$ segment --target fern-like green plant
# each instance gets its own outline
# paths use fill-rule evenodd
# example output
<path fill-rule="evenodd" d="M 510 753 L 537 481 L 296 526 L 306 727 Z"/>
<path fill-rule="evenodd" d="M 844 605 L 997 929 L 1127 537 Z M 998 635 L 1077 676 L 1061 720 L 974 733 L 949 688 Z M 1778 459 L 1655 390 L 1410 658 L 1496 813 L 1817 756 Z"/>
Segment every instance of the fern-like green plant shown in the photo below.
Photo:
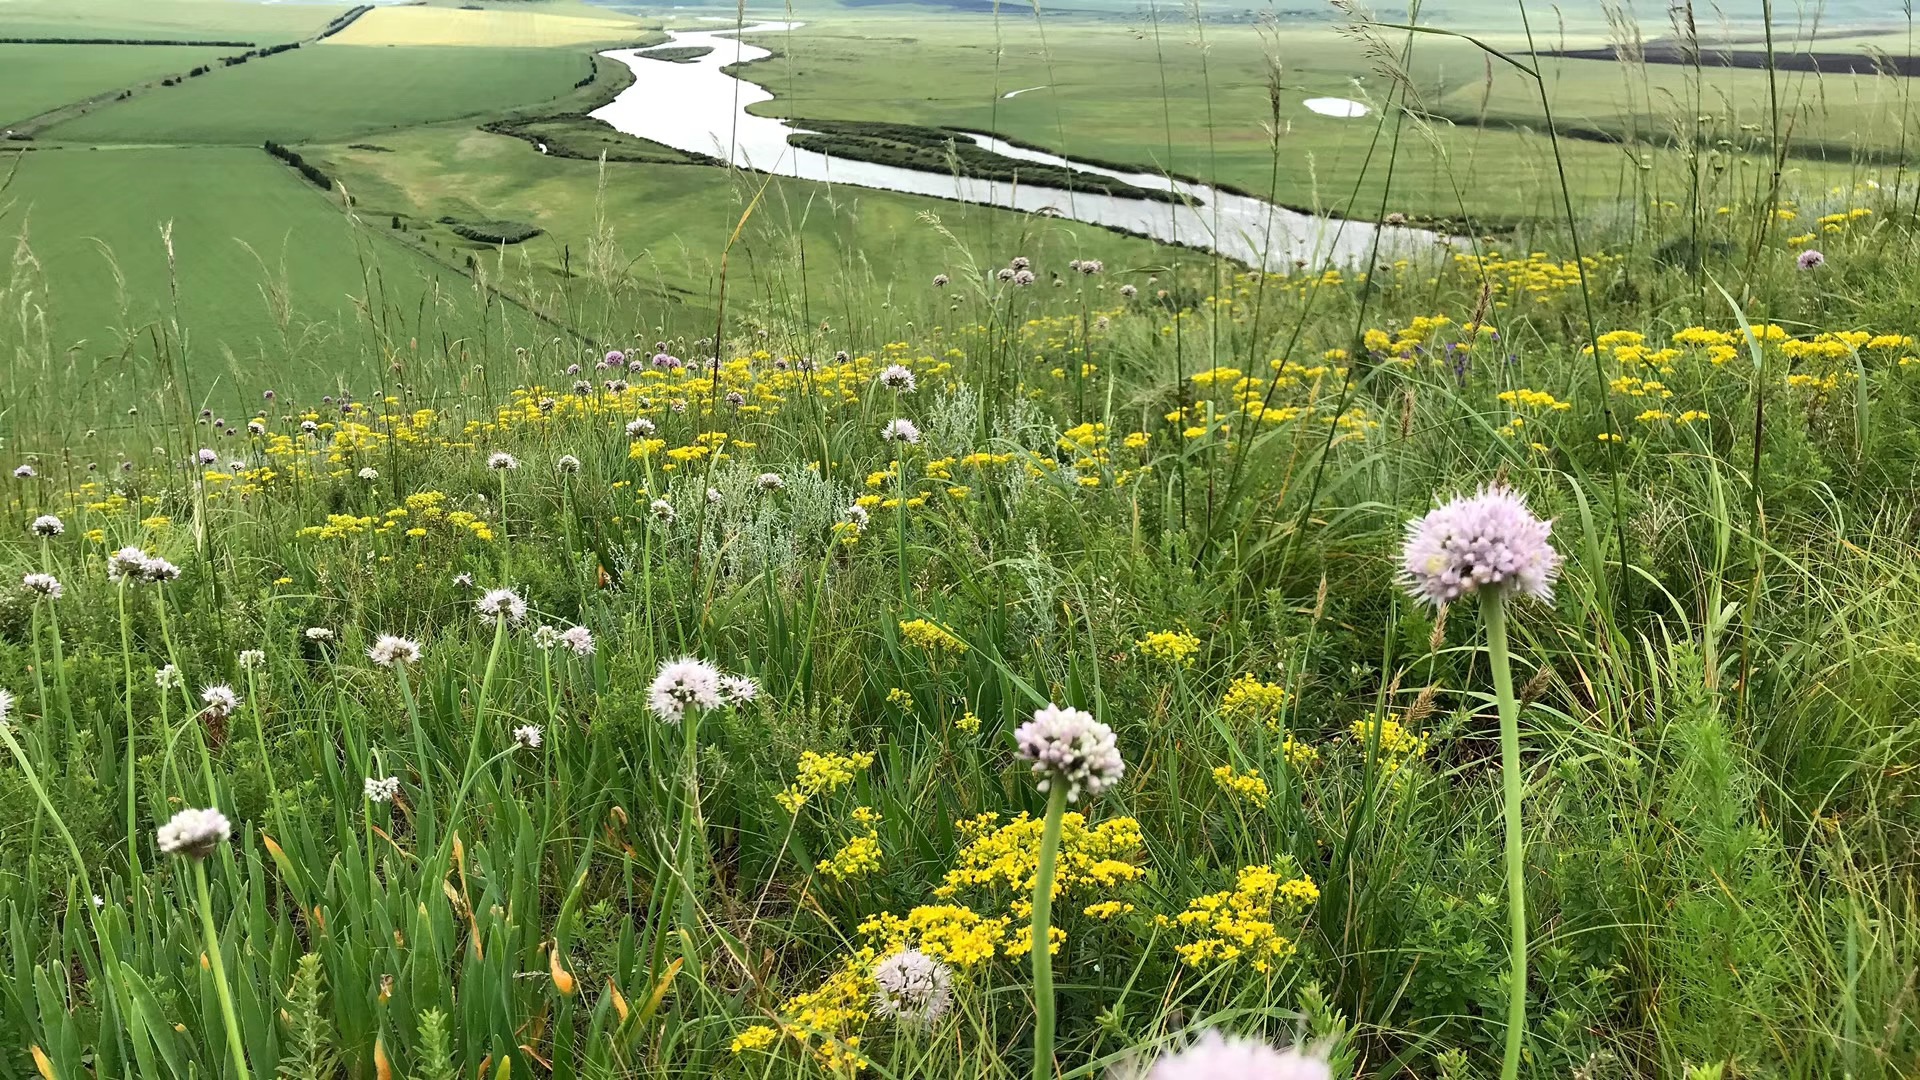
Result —
<path fill-rule="evenodd" d="M 458 1073 L 454 1064 L 446 1013 L 430 1008 L 419 1013 L 418 1024 L 419 1046 L 417 1069 L 410 1074 L 410 1080 L 458 1080 Z"/>
<path fill-rule="evenodd" d="M 337 1075 L 337 1057 L 329 1025 L 323 1014 L 324 1002 L 324 971 L 318 954 L 307 953 L 299 960 L 288 994 L 283 1017 L 288 1030 L 286 1048 L 275 1074 L 283 1080 L 329 1080 Z"/>

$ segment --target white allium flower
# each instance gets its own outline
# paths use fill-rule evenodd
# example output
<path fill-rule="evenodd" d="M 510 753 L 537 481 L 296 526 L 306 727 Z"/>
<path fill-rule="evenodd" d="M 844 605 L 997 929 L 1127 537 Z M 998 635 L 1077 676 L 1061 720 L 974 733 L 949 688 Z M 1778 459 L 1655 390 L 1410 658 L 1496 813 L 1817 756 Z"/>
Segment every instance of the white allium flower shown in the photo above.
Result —
<path fill-rule="evenodd" d="M 156 831 L 156 839 L 161 853 L 175 854 L 198 861 L 206 858 L 221 844 L 227 841 L 231 834 L 231 824 L 224 814 L 214 808 L 181 810 Z"/>
<path fill-rule="evenodd" d="M 786 485 L 784 480 L 778 473 L 766 472 L 759 475 L 756 481 L 758 487 L 764 492 L 777 492 L 784 489 Z"/>
<path fill-rule="evenodd" d="M 1082 791 L 1095 796 L 1118 781 L 1126 771 L 1112 729 L 1087 712 L 1050 703 L 1015 731 L 1018 757 L 1031 763 L 1032 772 L 1039 778 L 1038 790 L 1050 791 L 1054 783 L 1066 783 L 1068 802 L 1077 802 Z"/>
<path fill-rule="evenodd" d="M 57 516 L 50 514 L 44 514 L 35 517 L 29 526 L 30 534 L 38 537 L 47 538 L 58 536 L 64 533 L 65 527 L 63 521 Z"/>
<path fill-rule="evenodd" d="M 1327 1060 L 1296 1048 L 1276 1049 L 1259 1040 L 1224 1036 L 1216 1030 L 1207 1030 L 1185 1049 L 1159 1057 L 1141 1080 L 1330 1080 L 1331 1072 Z"/>
<path fill-rule="evenodd" d="M 247 649 L 239 652 L 237 659 L 240 667 L 245 670 L 253 670 L 266 665 L 266 654 L 260 649 Z"/>
<path fill-rule="evenodd" d="M 722 493 L 717 489 L 709 487 L 706 494 L 706 498 L 709 505 L 717 505 L 721 503 L 723 499 Z"/>
<path fill-rule="evenodd" d="M 1133 299 L 1137 294 L 1138 290 L 1136 286 L 1132 284 L 1125 284 L 1120 287 L 1119 292 L 1123 299 Z"/>
<path fill-rule="evenodd" d="M 106 907 L 106 901 L 104 897 L 97 893 L 92 895 L 92 903 L 96 910 Z"/>
<path fill-rule="evenodd" d="M 357 473 L 358 478 L 364 481 L 375 481 L 379 479 L 379 474 L 377 470 L 370 466 L 366 467 L 362 467 Z"/>
<path fill-rule="evenodd" d="M 63 584 L 51 574 L 37 573 L 23 574 L 22 585 L 26 590 L 51 600 L 60 598 L 63 592 Z"/>
<path fill-rule="evenodd" d="M 878 381 L 884 386 L 899 393 L 911 393 L 916 389 L 917 383 L 914 373 L 904 365 L 894 364 L 884 369 L 878 377 Z"/>
<path fill-rule="evenodd" d="M 670 525 L 677 519 L 677 513 L 671 503 L 664 499 L 653 499 L 649 506 L 649 513 L 655 521 L 665 525 Z"/>
<path fill-rule="evenodd" d="M 1012 283 L 1016 286 L 1021 287 L 1030 286 L 1037 280 L 1036 276 L 1031 270 L 1025 269 L 1015 270 L 1011 278 Z"/>
<path fill-rule="evenodd" d="M 127 546 L 112 552 L 107 559 L 107 571 L 109 579 L 116 582 L 125 580 L 138 581 L 143 577 L 143 572 L 151 557 L 142 549 L 134 546 Z"/>
<path fill-rule="evenodd" d="M 161 557 L 153 556 L 144 563 L 139 572 L 140 580 L 151 583 L 162 583 L 177 580 L 182 572 L 180 567 Z"/>
<path fill-rule="evenodd" d="M 456 587 L 468 589 L 475 587 L 475 583 L 471 573 L 467 572 L 461 572 L 453 577 L 453 583 Z"/>
<path fill-rule="evenodd" d="M 490 625 L 503 617 L 509 625 L 517 624 L 523 620 L 527 611 L 526 601 L 511 589 L 498 588 L 487 591 L 475 604 L 483 621 Z"/>
<path fill-rule="evenodd" d="M 870 512 L 863 506 L 855 504 L 846 508 L 845 515 L 846 520 L 860 528 L 865 528 L 870 522 Z"/>
<path fill-rule="evenodd" d="M 642 417 L 629 421 L 625 427 L 625 432 L 629 438 L 640 438 L 653 435 L 657 429 L 655 423 L 650 419 Z"/>
<path fill-rule="evenodd" d="M 720 686 L 722 697 L 730 704 L 739 705 L 753 701 L 759 695 L 760 687 L 756 680 L 748 676 L 736 675 L 727 675 L 722 677 Z"/>
<path fill-rule="evenodd" d="M 0 727 L 11 728 L 11 712 L 14 702 L 14 698 L 10 691 L 0 688 Z"/>
<path fill-rule="evenodd" d="M 582 657 L 593 656 L 596 648 L 591 631 L 586 626 L 574 626 L 560 634 L 560 641 L 577 656 Z"/>
<path fill-rule="evenodd" d="M 540 747 L 542 742 L 542 736 L 541 729 L 536 725 L 529 724 L 514 728 L 512 732 L 512 738 L 517 746 L 527 749 L 536 749 Z"/>
<path fill-rule="evenodd" d="M 381 634 L 368 650 L 368 658 L 378 666 L 390 667 L 396 664 L 410 664 L 417 663 L 421 656 L 421 646 L 419 642 L 390 634 Z"/>
<path fill-rule="evenodd" d="M 896 418 L 884 426 L 881 432 L 881 437 L 885 440 L 891 442 L 897 441 L 909 444 L 917 444 L 920 438 L 920 432 L 916 425 L 906 418 Z"/>
<path fill-rule="evenodd" d="M 201 699 L 207 711 L 217 717 L 224 717 L 236 711 L 240 702 L 238 695 L 230 686 L 223 684 L 216 684 L 205 687 L 201 692 Z"/>
<path fill-rule="evenodd" d="M 217 462 L 218 456 L 216 452 L 210 448 L 202 447 L 196 453 L 196 462 L 203 467 L 211 466 Z"/>
<path fill-rule="evenodd" d="M 13 475 L 19 479 L 31 479 L 37 475 L 36 469 L 30 464 L 22 464 L 15 469 Z"/>
<path fill-rule="evenodd" d="M 184 683 L 183 676 L 173 664 L 168 664 L 156 670 L 154 677 L 155 685 L 163 690 L 171 690 L 180 688 Z"/>
<path fill-rule="evenodd" d="M 577 474 L 582 468 L 581 459 L 571 454 L 566 454 L 557 459 L 555 464 L 556 470 L 562 474 Z"/>
<path fill-rule="evenodd" d="M 494 470 L 508 470 L 517 469 L 520 463 L 512 454 L 502 451 L 497 451 L 490 455 L 487 462 L 488 468 Z"/>
<path fill-rule="evenodd" d="M 400 780 L 396 777 L 378 778 L 366 777 L 363 786 L 365 798 L 370 801 L 383 803 L 390 802 L 398 795 L 400 788 Z"/>
<path fill-rule="evenodd" d="M 682 657 L 664 663 L 649 688 L 649 706 L 659 718 L 668 723 L 680 723 L 687 708 L 711 709 L 721 706 L 720 673 L 712 664 L 690 657 Z"/>
<path fill-rule="evenodd" d="M 560 642 L 560 633 L 554 626 L 543 624 L 534 630 L 531 636 L 533 645 L 542 650 L 549 650 Z"/>
<path fill-rule="evenodd" d="M 266 425 L 263 421 L 256 419 L 247 421 L 246 429 L 250 435 L 258 436 L 264 434 L 266 430 Z"/>
<path fill-rule="evenodd" d="M 920 1025 L 932 1025 L 948 1012 L 952 1003 L 951 974 L 945 963 L 916 949 L 911 949 L 893 954 L 880 962 L 873 970 L 875 1014 L 885 1017 L 894 1017 L 904 1022 Z"/>
<path fill-rule="evenodd" d="M 315 626 L 306 629 L 303 634 L 307 640 L 318 643 L 333 641 L 336 635 L 330 628 Z"/>

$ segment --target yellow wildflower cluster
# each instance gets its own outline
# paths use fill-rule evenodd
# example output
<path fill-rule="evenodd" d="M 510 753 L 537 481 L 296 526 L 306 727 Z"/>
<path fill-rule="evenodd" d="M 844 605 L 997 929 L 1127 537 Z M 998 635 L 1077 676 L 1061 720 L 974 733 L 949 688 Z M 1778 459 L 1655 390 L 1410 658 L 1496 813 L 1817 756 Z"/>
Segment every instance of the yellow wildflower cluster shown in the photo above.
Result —
<path fill-rule="evenodd" d="M 749 1051 L 764 1051 L 778 1038 L 778 1030 L 771 1025 L 759 1024 L 748 1028 L 733 1039 L 728 1047 L 731 1053 L 738 1054 Z"/>
<path fill-rule="evenodd" d="M 838 881 L 846 881 L 862 877 L 880 870 L 882 853 L 877 831 L 870 824 L 864 833 L 856 836 L 831 856 L 820 861 L 817 866 L 818 871 Z"/>
<path fill-rule="evenodd" d="M 1571 409 L 1571 404 L 1556 398 L 1549 392 L 1520 388 L 1501 392 L 1496 396 L 1499 401 L 1513 406 L 1546 411 L 1566 411 Z"/>
<path fill-rule="evenodd" d="M 1265 808 L 1269 802 L 1270 792 L 1267 783 L 1254 769 L 1239 773 L 1232 765 L 1222 765 L 1214 769 L 1212 775 L 1217 786 L 1234 798 L 1258 808 Z"/>
<path fill-rule="evenodd" d="M 1284 738 L 1281 748 L 1281 753 L 1288 766 L 1296 771 L 1304 771 L 1320 761 L 1320 752 L 1313 744 L 1296 739 L 1293 735 L 1289 734 Z"/>
<path fill-rule="evenodd" d="M 1142 655 L 1150 659 L 1181 666 L 1190 666 L 1200 647 L 1200 642 L 1197 636 L 1185 631 L 1156 631 L 1137 642 L 1137 647 Z"/>
<path fill-rule="evenodd" d="M 874 760 L 873 752 L 835 753 L 822 754 L 808 750 L 801 753 L 794 782 L 775 796 L 775 800 L 791 814 L 796 814 L 813 796 L 830 793 L 851 782 L 857 773 L 870 767 Z"/>
<path fill-rule="evenodd" d="M 1189 966 L 1210 968 L 1246 963 L 1259 973 L 1267 973 L 1297 952 L 1292 927 L 1319 898 L 1319 891 L 1310 878 L 1262 864 L 1240 869 L 1233 889 L 1196 897 L 1172 922 L 1198 936 L 1192 941 L 1176 946 L 1176 952 Z M 1281 922 L 1289 923 L 1289 932 L 1281 932 Z"/>
<path fill-rule="evenodd" d="M 1220 706 L 1221 713 L 1229 717 L 1263 720 L 1271 728 L 1276 726 L 1280 715 L 1289 699 L 1288 691 L 1281 685 L 1262 681 L 1251 673 L 1241 673 L 1232 681 L 1222 699 Z"/>
<path fill-rule="evenodd" d="M 956 636 L 941 626 L 924 619 L 913 619 L 899 622 L 899 630 L 902 638 L 910 644 L 931 653 L 938 654 L 946 653 L 958 655 L 968 651 L 968 646 Z"/>
<path fill-rule="evenodd" d="M 969 842 L 933 893 L 946 900 L 970 888 L 1003 895 L 1017 918 L 1027 909 L 1033 889 L 1044 822 L 1023 813 L 1004 825 L 998 825 L 998 814 L 988 813 L 960 822 L 957 829 Z M 1056 898 L 1119 888 L 1141 880 L 1146 873 L 1136 862 L 1143 843 L 1138 821 L 1130 817 L 1116 818 L 1088 828 L 1083 815 L 1070 811 L 1063 818 L 1053 891 Z"/>
<path fill-rule="evenodd" d="M 1388 775 L 1396 774 L 1407 762 L 1424 757 L 1430 748 L 1429 733 L 1415 733 L 1393 717 L 1370 716 L 1349 726 L 1349 739 L 1365 753 L 1369 747 L 1376 747 L 1377 761 L 1382 771 Z"/>

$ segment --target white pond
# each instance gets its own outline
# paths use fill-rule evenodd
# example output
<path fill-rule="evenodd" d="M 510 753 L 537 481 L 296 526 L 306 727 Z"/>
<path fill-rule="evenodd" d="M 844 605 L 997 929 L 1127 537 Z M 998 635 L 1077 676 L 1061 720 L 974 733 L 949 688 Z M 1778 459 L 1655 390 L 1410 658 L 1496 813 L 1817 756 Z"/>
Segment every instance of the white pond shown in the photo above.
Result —
<path fill-rule="evenodd" d="M 1332 97 L 1317 97 L 1304 100 L 1302 104 L 1311 111 L 1324 116 L 1347 118 L 1359 118 L 1369 114 L 1371 110 L 1368 105 L 1351 99 Z"/>
<path fill-rule="evenodd" d="M 742 168 L 826 183 L 902 192 L 1053 215 L 1210 250 L 1244 263 L 1278 269 L 1302 261 L 1309 265 L 1346 264 L 1367 258 L 1374 242 L 1373 225 L 1315 217 L 1200 184 L 1104 168 L 1010 145 L 990 137 L 957 134 L 1004 156 L 1068 167 L 1084 174 L 1116 178 L 1142 188 L 1174 191 L 1195 201 L 1191 204 L 1078 192 L 915 170 L 836 157 L 791 146 L 787 140 L 797 129 L 776 118 L 753 115 L 747 107 L 773 98 L 767 89 L 725 73 L 724 66 L 769 57 L 766 49 L 738 40 L 737 35 L 784 31 L 800 24 L 770 22 L 733 30 L 674 31 L 664 47 L 711 47 L 713 51 L 685 64 L 646 59 L 634 49 L 610 50 L 601 55 L 630 67 L 636 82 L 592 115 L 620 131 L 684 151 L 714 156 Z M 1381 240 L 1381 254 L 1392 257 L 1432 243 L 1435 234 L 1407 228 L 1388 228 Z"/>

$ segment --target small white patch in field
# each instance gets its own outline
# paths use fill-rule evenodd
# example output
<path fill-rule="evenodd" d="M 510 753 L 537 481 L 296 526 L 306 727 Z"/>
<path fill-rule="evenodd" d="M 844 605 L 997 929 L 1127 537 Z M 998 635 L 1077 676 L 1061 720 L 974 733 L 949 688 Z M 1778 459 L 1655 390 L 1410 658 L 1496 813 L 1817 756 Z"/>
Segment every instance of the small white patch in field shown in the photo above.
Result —
<path fill-rule="evenodd" d="M 1371 111 L 1370 107 L 1360 102 L 1349 99 L 1330 97 L 1318 97 L 1304 100 L 1303 105 L 1310 110 L 1321 115 L 1343 118 L 1356 118 L 1365 116 Z"/>
<path fill-rule="evenodd" d="M 549 147 L 543 142 L 537 142 L 536 144 L 540 153 L 544 155 L 549 153 Z"/>
<path fill-rule="evenodd" d="M 1014 90 L 1003 94 L 1003 99 L 1010 99 L 1029 92 L 1047 88 L 1045 85 Z"/>

